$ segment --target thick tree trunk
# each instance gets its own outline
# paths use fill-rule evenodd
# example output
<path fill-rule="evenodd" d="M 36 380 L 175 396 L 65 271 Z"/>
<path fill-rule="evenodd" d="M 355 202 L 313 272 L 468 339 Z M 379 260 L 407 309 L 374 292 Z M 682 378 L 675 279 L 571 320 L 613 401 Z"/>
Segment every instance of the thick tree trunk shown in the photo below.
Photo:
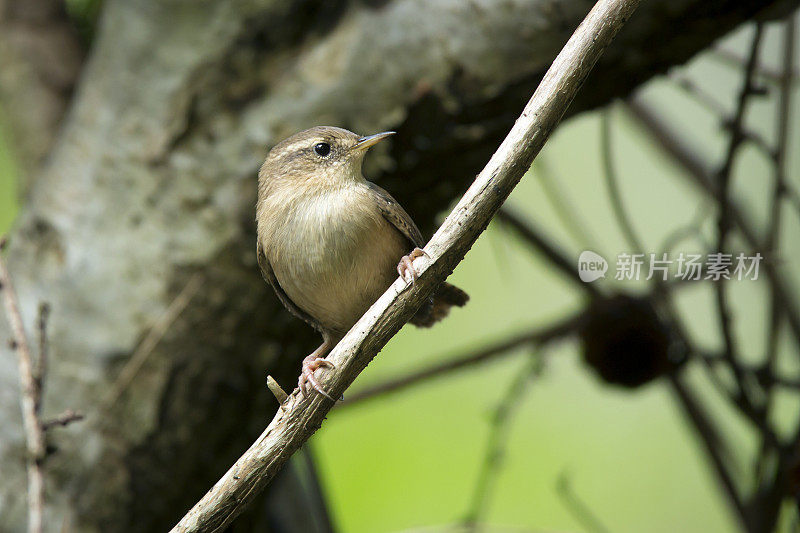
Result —
<path fill-rule="evenodd" d="M 73 102 L 45 168 L 33 182 L 11 242 L 9 259 L 30 331 L 39 300 L 51 303 L 51 366 L 45 392 L 45 414 L 69 408 L 85 411 L 89 419 L 50 436 L 58 451 L 47 461 L 47 522 L 54 531 L 69 523 L 71 531 L 155 531 L 167 529 L 208 488 L 263 428 L 276 404 L 264 388 L 267 371 L 289 389 L 314 336 L 282 309 L 258 274 L 254 250 L 255 173 L 269 146 L 286 135 L 315 124 L 335 124 L 365 133 L 394 128 L 398 133 L 389 149 L 368 161 L 367 173 L 389 189 L 424 227 L 430 228 L 433 214 L 461 191 L 500 141 L 551 60 L 593 2 L 577 0 L 291 1 L 107 0 L 96 40 Z M 686 60 L 747 19 L 797 1 L 653 0 L 644 3 L 598 66 L 572 108 L 574 113 L 625 95 L 652 76 Z M 16 368 L 4 345 L 0 352 L 0 430 L 6 438 L 0 443 L 0 512 L 8 529 L 19 530 L 24 522 L 24 477 Z M 132 354 L 188 283 L 197 290 L 116 402 L 105 402 Z"/>

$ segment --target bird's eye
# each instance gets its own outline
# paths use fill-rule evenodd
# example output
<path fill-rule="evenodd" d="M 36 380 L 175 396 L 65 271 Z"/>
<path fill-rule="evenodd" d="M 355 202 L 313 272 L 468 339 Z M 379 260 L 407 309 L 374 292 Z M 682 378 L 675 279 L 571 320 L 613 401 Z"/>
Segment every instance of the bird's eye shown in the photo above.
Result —
<path fill-rule="evenodd" d="M 330 144 L 323 142 L 318 143 L 314 146 L 314 150 L 319 156 L 324 157 L 330 153 L 331 149 Z"/>

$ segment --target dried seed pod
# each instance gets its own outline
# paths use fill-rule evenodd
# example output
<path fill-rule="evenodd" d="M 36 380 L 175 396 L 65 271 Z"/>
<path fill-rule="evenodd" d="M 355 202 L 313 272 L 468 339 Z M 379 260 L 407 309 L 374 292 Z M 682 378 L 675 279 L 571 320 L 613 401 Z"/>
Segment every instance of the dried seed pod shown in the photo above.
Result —
<path fill-rule="evenodd" d="M 582 342 L 584 359 L 600 376 L 606 382 L 630 388 L 639 387 L 659 377 L 674 367 L 675 363 L 669 358 L 670 338 L 669 328 L 659 316 L 650 300 L 623 295 L 615 295 L 610 297 L 597 299 L 591 303 L 587 313 L 587 321 L 580 334 Z"/>

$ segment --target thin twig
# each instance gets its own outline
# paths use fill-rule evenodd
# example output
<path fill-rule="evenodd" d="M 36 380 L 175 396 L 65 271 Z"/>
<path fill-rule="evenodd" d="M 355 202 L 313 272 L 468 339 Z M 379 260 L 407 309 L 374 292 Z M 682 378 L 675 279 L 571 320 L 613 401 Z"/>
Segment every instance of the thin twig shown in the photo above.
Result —
<path fill-rule="evenodd" d="M 581 220 L 580 213 L 569 200 L 560 185 L 559 179 L 555 176 L 555 172 L 544 157 L 539 157 L 534 166 L 534 174 L 538 179 L 542 187 L 543 192 L 559 220 L 566 230 L 579 245 L 587 249 L 597 240 L 592 237 L 586 224 Z"/>
<path fill-rule="evenodd" d="M 288 395 L 278 383 L 271 375 L 267 375 L 267 387 L 272 393 L 275 397 L 281 407 L 288 398 Z"/>
<path fill-rule="evenodd" d="M 697 185 L 712 198 L 716 199 L 718 195 L 716 186 L 712 181 L 712 171 L 710 166 L 692 144 L 686 141 L 686 137 L 670 125 L 654 107 L 639 96 L 635 96 L 625 101 L 631 116 L 656 141 L 656 145 L 660 148 L 682 168 L 693 179 L 693 183 Z"/>
<path fill-rule="evenodd" d="M 680 375 L 674 373 L 670 378 L 670 384 L 686 414 L 703 442 L 706 452 L 727 496 L 743 527 L 747 530 L 747 514 L 745 506 L 724 459 L 720 453 L 718 444 L 720 440 L 719 431 L 712 422 L 712 418 L 704 411 L 701 405 Z"/>
<path fill-rule="evenodd" d="M 795 391 L 795 392 L 800 391 L 800 378 L 794 378 L 772 374 L 766 377 L 760 377 L 758 371 L 756 371 L 757 378 L 764 384 L 770 384 L 773 386 Z"/>
<path fill-rule="evenodd" d="M 794 378 L 785 376 L 777 375 L 773 372 L 767 372 L 763 366 L 759 365 L 752 365 L 748 366 L 742 365 L 743 370 L 753 376 L 754 380 L 766 389 L 773 386 L 784 388 L 788 390 L 800 391 L 800 378 Z M 696 353 L 698 357 L 703 358 L 705 362 L 710 365 L 719 364 L 725 364 L 726 360 L 722 354 L 698 351 Z"/>
<path fill-rule="evenodd" d="M 611 118 L 610 111 L 607 107 L 601 114 L 601 150 L 605 180 L 607 185 L 609 198 L 612 205 L 612 211 L 623 234 L 628 243 L 636 253 L 644 255 L 644 247 L 641 240 L 636 231 L 622 199 L 618 178 L 613 157 Z"/>
<path fill-rule="evenodd" d="M 304 499 L 303 506 L 310 506 L 314 511 L 314 517 L 312 521 L 314 531 L 320 533 L 334 533 L 333 526 L 334 522 L 329 513 L 329 509 L 323 489 L 324 485 L 318 472 L 314 458 L 319 456 L 315 455 L 312 443 L 308 443 L 298 451 L 298 460 L 294 462 L 294 467 L 298 469 L 299 479 L 303 481 Z"/>
<path fill-rule="evenodd" d="M 761 23 L 757 23 L 752 41 L 743 81 L 731 127 L 729 143 L 724 163 L 717 174 L 718 188 L 720 192 L 719 199 L 718 232 L 716 247 L 717 252 L 721 253 L 725 252 L 728 235 L 731 228 L 730 199 L 730 183 L 736 156 L 744 138 L 742 130 L 749 101 L 754 91 L 754 74 L 757 66 L 763 30 Z M 752 400 L 749 394 L 746 378 L 741 368 L 733 336 L 733 330 L 731 313 L 727 298 L 725 278 L 721 278 L 714 284 L 718 319 L 724 342 L 724 354 L 734 374 L 742 401 L 752 406 Z"/>
<path fill-rule="evenodd" d="M 711 49 L 709 56 L 722 61 L 737 68 L 742 68 L 746 63 L 747 59 L 736 52 L 721 46 L 716 46 Z M 766 65 L 759 65 L 757 69 L 757 74 L 767 80 L 773 83 L 780 83 L 782 77 L 782 73 L 773 69 Z M 790 72 L 790 80 L 798 79 L 800 75 L 795 69 Z"/>
<path fill-rule="evenodd" d="M 543 236 L 541 231 L 510 206 L 506 205 L 498 212 L 496 219 L 512 228 L 516 233 L 540 252 L 554 266 L 564 274 L 567 279 L 594 298 L 601 295 L 600 291 L 596 285 L 582 282 L 578 275 L 577 262 L 570 261 L 556 245 Z"/>
<path fill-rule="evenodd" d="M 776 122 L 776 136 L 777 140 L 773 158 L 773 188 L 765 247 L 767 257 L 777 257 L 780 234 L 783 200 L 787 192 L 786 167 L 787 151 L 789 135 L 789 122 L 791 111 L 792 78 L 791 71 L 794 65 L 795 47 L 795 21 L 793 16 L 789 16 L 784 23 L 783 70 L 779 86 Z M 772 287 L 769 300 L 769 326 L 767 335 L 764 361 L 759 383 L 765 391 L 764 418 L 768 420 L 773 406 L 775 395 L 770 393 L 773 385 L 779 385 L 775 375 L 775 367 L 778 355 L 778 347 L 783 317 L 783 311 L 779 298 Z M 768 463 L 769 450 L 765 443 L 761 444 L 756 470 L 762 474 Z"/>
<path fill-rule="evenodd" d="M 82 420 L 86 417 L 81 413 L 68 409 L 56 417 L 42 422 L 42 429 L 45 431 L 57 426 L 65 427 L 74 422 Z"/>
<path fill-rule="evenodd" d="M 556 488 L 557 494 L 559 495 L 572 516 L 576 519 L 585 530 L 594 533 L 609 533 L 610 529 L 606 527 L 586 503 L 583 502 L 572 489 L 570 480 L 566 473 L 562 472 L 559 476 L 557 481 Z"/>
<path fill-rule="evenodd" d="M 389 380 L 361 390 L 347 396 L 338 409 L 379 397 L 427 382 L 438 377 L 449 376 L 454 372 L 472 367 L 476 365 L 490 361 L 511 353 L 517 348 L 529 346 L 541 348 L 553 341 L 560 339 L 577 331 L 583 323 L 583 312 L 545 328 L 536 328 L 524 333 L 477 350 L 456 356 L 436 357 L 441 362 L 394 379 Z"/>
<path fill-rule="evenodd" d="M 0 286 L 7 319 L 13 335 L 12 344 L 17 354 L 19 371 L 22 414 L 27 446 L 28 504 L 28 533 L 40 533 L 43 527 L 44 495 L 44 480 L 42 468 L 42 462 L 45 456 L 46 449 L 44 432 L 38 416 L 38 406 L 41 402 L 39 395 L 40 389 L 34 376 L 34 365 L 31 352 L 25 330 L 17 296 L 11 281 L 10 274 L 2 257 L 0 254 Z M 3 251 L 5 240 L 0 245 L 0 252 Z"/>
<path fill-rule="evenodd" d="M 36 383 L 38 402 L 36 408 L 37 416 L 41 417 L 41 407 L 43 394 L 44 380 L 47 370 L 48 354 L 47 347 L 47 326 L 50 310 L 48 303 L 41 303 L 39 307 L 37 324 L 38 336 L 38 359 L 34 369 L 34 378 Z"/>
<path fill-rule="evenodd" d="M 710 168 L 699 154 L 652 107 L 638 98 L 633 98 L 626 102 L 632 116 L 654 139 L 659 147 L 686 171 L 686 176 L 704 192 L 716 201 L 720 201 L 720 190 L 712 178 L 713 174 Z M 774 262 L 767 258 L 761 265 L 775 294 L 779 299 L 795 342 L 800 346 L 800 312 L 792 295 L 796 293 L 790 289 L 788 283 Z M 734 201 L 730 200 L 728 204 L 728 211 L 732 221 L 739 230 L 753 252 L 763 250 L 763 246 L 753 225 Z"/>
<path fill-rule="evenodd" d="M 399 278 L 375 303 L 335 347 L 327 358 L 336 367 L 321 378 L 322 386 L 335 398 L 340 396 L 376 354 L 413 314 L 461 260 L 530 166 L 533 160 L 557 125 L 588 73 L 616 33 L 629 18 L 638 4 L 638 0 L 600 0 L 575 32 L 557 57 L 506 138 L 425 248 L 428 255 L 417 259 L 418 277 L 414 285 L 407 285 Z M 222 531 L 269 482 L 291 456 L 319 427 L 334 403 L 319 394 L 300 395 L 295 389 L 283 410 L 279 409 L 271 423 L 251 447 L 182 519 L 172 532 Z"/>
<path fill-rule="evenodd" d="M 201 286 L 202 276 L 195 273 L 187 282 L 179 294 L 175 297 L 167 308 L 157 320 L 141 343 L 128 360 L 103 401 L 106 409 L 113 407 L 141 369 L 144 364 L 161 341 L 168 330 L 183 311 Z"/>
<path fill-rule="evenodd" d="M 724 129 L 728 130 L 732 127 L 733 121 L 724 107 L 714 96 L 708 93 L 692 80 L 686 76 L 677 73 L 669 75 L 669 79 L 675 82 L 678 87 L 682 89 L 697 102 L 720 119 Z M 773 157 L 773 152 L 768 141 L 759 132 L 749 129 L 742 125 L 741 132 L 745 140 L 751 143 L 770 159 Z"/>
<path fill-rule="evenodd" d="M 517 409 L 521 406 L 523 397 L 532 379 L 541 369 L 542 364 L 539 357 L 532 354 L 526 361 L 524 367 L 515 373 L 514 378 L 503 397 L 497 405 L 492 416 L 490 424 L 489 437 L 480 471 L 473 492 L 471 503 L 463 522 L 467 528 L 474 530 L 484 516 L 507 448 L 512 419 Z"/>
<path fill-rule="evenodd" d="M 786 194 L 788 200 L 794 209 L 794 210 L 799 219 L 800 217 L 800 192 L 790 184 L 787 183 L 786 186 L 787 187 Z"/>
<path fill-rule="evenodd" d="M 775 257 L 779 240 L 782 202 L 787 190 L 787 151 L 789 136 L 789 125 L 791 114 L 791 103 L 792 83 L 791 70 L 794 64 L 795 49 L 795 18 L 790 16 L 784 23 L 783 73 L 781 78 L 777 109 L 776 125 L 776 132 L 777 144 L 774 152 L 773 167 L 773 189 L 765 247 L 768 257 Z M 770 345 L 766 363 L 768 367 L 772 367 L 777 349 L 777 328 L 781 309 L 777 298 L 773 293 L 770 334 Z"/>
<path fill-rule="evenodd" d="M 778 451 L 782 450 L 782 445 L 775 431 L 771 428 L 763 410 L 755 407 L 751 401 L 747 400 L 745 396 L 739 392 L 731 391 L 715 372 L 712 364 L 713 360 L 707 356 L 698 356 L 706 368 L 709 379 L 722 397 L 734 405 L 745 418 L 759 431 L 764 444 Z M 746 367 L 739 365 L 739 370 L 742 380 L 748 379 L 750 375 L 756 377 L 756 371 L 748 374 Z M 724 352 L 715 359 L 723 361 L 730 367 L 729 357 Z"/>
<path fill-rule="evenodd" d="M 688 223 L 675 229 L 665 237 L 664 241 L 658 249 L 662 252 L 671 253 L 678 244 L 690 238 L 695 238 L 701 245 L 705 249 L 711 249 L 710 245 L 703 236 L 701 230 L 701 226 L 710 211 L 709 206 L 710 202 L 706 199 L 699 203 L 695 213 Z"/>

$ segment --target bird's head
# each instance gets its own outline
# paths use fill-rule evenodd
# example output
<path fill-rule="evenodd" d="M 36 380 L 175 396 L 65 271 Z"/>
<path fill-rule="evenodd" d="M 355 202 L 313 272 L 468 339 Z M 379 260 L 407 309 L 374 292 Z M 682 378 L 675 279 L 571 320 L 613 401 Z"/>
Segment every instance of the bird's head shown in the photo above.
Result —
<path fill-rule="evenodd" d="M 259 174 L 261 181 L 303 184 L 315 186 L 335 186 L 349 181 L 362 179 L 361 168 L 364 155 L 370 147 L 395 133 L 390 131 L 364 137 L 342 128 L 326 126 L 318 126 L 297 133 L 278 143 L 269 153 Z"/>

